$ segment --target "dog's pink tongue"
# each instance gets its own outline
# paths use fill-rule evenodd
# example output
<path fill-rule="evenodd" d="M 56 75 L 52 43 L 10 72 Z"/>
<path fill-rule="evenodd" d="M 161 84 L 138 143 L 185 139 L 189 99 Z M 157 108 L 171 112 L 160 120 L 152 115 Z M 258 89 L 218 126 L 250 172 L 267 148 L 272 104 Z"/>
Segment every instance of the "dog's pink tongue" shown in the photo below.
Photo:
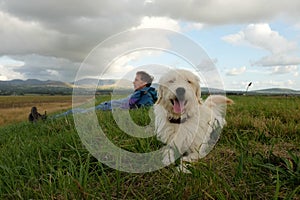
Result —
<path fill-rule="evenodd" d="M 184 102 L 182 101 L 174 101 L 173 111 L 176 113 L 180 114 L 180 112 L 181 114 L 184 108 Z"/>

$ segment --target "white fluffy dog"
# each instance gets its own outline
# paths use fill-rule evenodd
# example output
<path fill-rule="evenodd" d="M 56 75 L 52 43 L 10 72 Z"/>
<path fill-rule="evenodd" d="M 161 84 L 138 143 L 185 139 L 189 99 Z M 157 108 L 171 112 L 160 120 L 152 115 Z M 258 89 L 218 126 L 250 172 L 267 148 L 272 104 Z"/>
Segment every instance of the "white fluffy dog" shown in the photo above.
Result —
<path fill-rule="evenodd" d="M 225 116 L 226 104 L 230 104 L 234 102 L 222 95 L 211 95 L 203 102 L 201 98 L 201 91 L 198 76 L 187 70 L 177 69 L 178 70 L 173 70 L 161 77 L 159 81 L 158 94 L 159 95 L 157 103 L 154 105 L 155 123 L 157 138 L 165 144 L 166 144 L 164 151 L 163 161 L 165 165 L 173 163 L 177 158 L 181 158 L 181 162 L 180 169 L 188 172 L 183 162 L 194 162 L 208 154 L 218 140 L 221 131 L 226 122 L 225 121 Z"/>

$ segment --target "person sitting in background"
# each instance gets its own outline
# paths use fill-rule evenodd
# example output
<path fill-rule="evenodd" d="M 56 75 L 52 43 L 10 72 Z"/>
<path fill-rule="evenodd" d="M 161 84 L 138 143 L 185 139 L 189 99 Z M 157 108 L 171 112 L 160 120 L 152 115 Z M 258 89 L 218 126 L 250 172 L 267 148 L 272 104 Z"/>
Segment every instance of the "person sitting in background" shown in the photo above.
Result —
<path fill-rule="evenodd" d="M 44 115 L 42 115 L 38 112 L 36 107 L 32 107 L 31 110 L 30 115 L 29 113 L 28 120 L 31 122 L 36 122 L 41 119 L 43 119 L 43 120 L 47 118 L 47 115 L 46 110 Z"/>
<path fill-rule="evenodd" d="M 104 110 L 102 111 L 112 110 L 113 108 L 130 109 L 134 109 L 144 107 L 148 107 L 153 106 L 157 99 L 157 92 L 155 88 L 151 87 L 154 77 L 148 74 L 147 72 L 143 71 L 138 71 L 133 82 L 134 89 L 134 93 L 122 99 L 108 101 L 101 103 L 93 108 L 89 108 L 85 109 L 81 108 L 77 108 L 73 109 L 61 114 L 54 116 L 54 118 L 74 113 L 84 113 L 89 112 L 95 109 L 96 110 Z"/>

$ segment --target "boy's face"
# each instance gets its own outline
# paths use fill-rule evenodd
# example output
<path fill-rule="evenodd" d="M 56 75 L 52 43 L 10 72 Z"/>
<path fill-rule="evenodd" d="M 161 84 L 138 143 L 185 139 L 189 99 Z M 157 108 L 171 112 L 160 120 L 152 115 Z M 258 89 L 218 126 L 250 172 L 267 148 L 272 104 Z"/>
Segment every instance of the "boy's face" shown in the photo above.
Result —
<path fill-rule="evenodd" d="M 141 76 L 138 74 L 137 74 L 133 82 L 134 88 L 134 90 L 140 89 L 144 87 L 146 86 L 144 85 L 148 84 L 142 80 L 141 81 Z"/>

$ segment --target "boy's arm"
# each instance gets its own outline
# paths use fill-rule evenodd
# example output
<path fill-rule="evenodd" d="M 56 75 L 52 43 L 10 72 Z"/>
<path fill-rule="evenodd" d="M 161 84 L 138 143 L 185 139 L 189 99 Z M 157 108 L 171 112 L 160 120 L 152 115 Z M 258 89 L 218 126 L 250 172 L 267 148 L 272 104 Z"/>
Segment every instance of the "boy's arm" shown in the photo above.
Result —
<path fill-rule="evenodd" d="M 140 99 L 141 95 L 141 92 L 139 91 L 137 91 L 133 93 L 129 100 L 129 106 L 130 108 L 134 108 L 138 106 L 136 105 Z"/>

